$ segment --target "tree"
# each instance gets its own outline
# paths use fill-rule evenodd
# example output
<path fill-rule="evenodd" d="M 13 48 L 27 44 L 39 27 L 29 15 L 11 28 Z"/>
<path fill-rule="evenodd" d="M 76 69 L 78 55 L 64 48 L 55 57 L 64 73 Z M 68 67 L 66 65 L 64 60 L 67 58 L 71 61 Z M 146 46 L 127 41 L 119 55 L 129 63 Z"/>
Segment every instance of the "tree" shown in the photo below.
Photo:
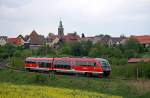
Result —
<path fill-rule="evenodd" d="M 54 50 L 47 45 L 45 45 L 41 47 L 36 51 L 37 53 L 36 54 L 37 56 L 41 56 L 54 55 L 55 54 Z"/>
<path fill-rule="evenodd" d="M 21 57 L 21 53 L 23 53 L 19 50 L 16 50 L 13 54 L 14 57 Z"/>
<path fill-rule="evenodd" d="M 138 41 L 132 38 L 131 38 L 124 44 L 123 48 L 124 46 L 124 52 L 127 56 L 128 57 L 135 57 L 139 55 L 137 54 L 144 52 L 144 47 L 142 47 Z"/>
<path fill-rule="evenodd" d="M 85 38 L 85 36 L 83 32 L 81 38 Z"/>
<path fill-rule="evenodd" d="M 82 48 L 80 42 L 74 42 L 73 44 L 72 42 L 71 49 L 71 54 L 74 56 L 81 56 L 82 52 Z"/>
<path fill-rule="evenodd" d="M 102 57 L 107 58 L 109 54 L 109 47 L 104 45 L 100 43 L 97 43 L 90 49 L 89 56 L 94 57 Z"/>
<path fill-rule="evenodd" d="M 14 52 L 15 52 L 16 48 L 16 47 L 10 44 L 5 44 L 7 45 L 3 46 L 2 50 L 3 48 L 2 52 L 3 50 L 2 55 L 3 55 L 2 58 L 5 58 L 3 59 L 10 57 L 12 57 Z"/>
<path fill-rule="evenodd" d="M 54 35 L 53 33 L 49 32 L 48 35 L 48 37 L 50 37 Z"/>
<path fill-rule="evenodd" d="M 21 53 L 21 57 L 24 58 L 29 57 L 33 55 L 32 50 L 28 49 L 24 49 Z"/>
<path fill-rule="evenodd" d="M 58 50 L 60 55 L 71 55 L 71 47 L 70 43 L 66 43 L 62 44 L 60 49 Z"/>
<path fill-rule="evenodd" d="M 10 60 L 10 66 L 16 68 L 24 68 L 24 60 L 22 58 L 18 57 L 12 57 Z"/>
<path fill-rule="evenodd" d="M 17 38 L 19 38 L 24 39 L 23 35 L 20 34 Z"/>

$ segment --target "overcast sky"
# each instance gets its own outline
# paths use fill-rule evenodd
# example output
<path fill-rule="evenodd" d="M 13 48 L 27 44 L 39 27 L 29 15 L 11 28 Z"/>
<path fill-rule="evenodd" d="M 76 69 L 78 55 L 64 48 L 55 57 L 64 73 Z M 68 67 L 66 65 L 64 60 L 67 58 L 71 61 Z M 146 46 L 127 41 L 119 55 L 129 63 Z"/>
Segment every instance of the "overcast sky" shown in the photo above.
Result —
<path fill-rule="evenodd" d="M 15 37 L 20 34 L 26 35 L 27 34 L 31 33 L 32 30 L 36 30 L 38 33 L 46 36 L 49 32 L 53 32 L 51 33 L 57 34 L 57 30 L 59 21 L 61 16 L 61 18 L 63 22 L 65 34 L 67 33 L 71 33 L 75 31 L 79 34 L 84 33 L 86 37 L 87 36 L 92 36 L 102 34 L 108 34 L 114 36 L 118 36 L 122 34 L 129 36 L 130 35 L 140 35 L 145 34 L 143 35 L 149 34 L 150 36 L 150 0 L 0 0 L 0 35 L 6 35 L 10 37 Z"/>

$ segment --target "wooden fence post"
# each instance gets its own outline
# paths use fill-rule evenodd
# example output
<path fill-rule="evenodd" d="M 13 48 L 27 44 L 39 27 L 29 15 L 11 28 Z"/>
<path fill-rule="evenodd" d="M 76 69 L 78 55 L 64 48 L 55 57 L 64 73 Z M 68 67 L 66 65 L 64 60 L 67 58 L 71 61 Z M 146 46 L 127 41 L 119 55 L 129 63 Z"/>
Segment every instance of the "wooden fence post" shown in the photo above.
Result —
<path fill-rule="evenodd" d="M 136 74 L 137 80 L 139 76 L 139 71 L 137 66 Z"/>

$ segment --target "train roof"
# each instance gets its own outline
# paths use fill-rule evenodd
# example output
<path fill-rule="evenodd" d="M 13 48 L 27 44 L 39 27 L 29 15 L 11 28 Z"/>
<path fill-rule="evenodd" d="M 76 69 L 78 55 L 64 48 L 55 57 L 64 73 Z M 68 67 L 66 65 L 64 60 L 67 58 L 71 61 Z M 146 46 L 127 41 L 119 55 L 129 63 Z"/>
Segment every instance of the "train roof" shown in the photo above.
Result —
<path fill-rule="evenodd" d="M 38 58 L 34 57 L 28 57 L 27 56 L 26 61 L 31 60 L 52 60 L 54 58 L 50 58 L 42 57 L 44 58 L 36 57 Z"/>
<path fill-rule="evenodd" d="M 63 59 L 72 60 L 86 60 L 90 61 L 97 60 L 102 61 L 106 61 L 106 59 L 100 58 L 89 58 L 85 57 L 81 58 L 69 57 L 63 57 L 59 58 L 55 58 L 57 60 Z M 31 60 L 53 60 L 54 58 L 41 57 L 28 57 L 27 56 L 26 61 Z"/>

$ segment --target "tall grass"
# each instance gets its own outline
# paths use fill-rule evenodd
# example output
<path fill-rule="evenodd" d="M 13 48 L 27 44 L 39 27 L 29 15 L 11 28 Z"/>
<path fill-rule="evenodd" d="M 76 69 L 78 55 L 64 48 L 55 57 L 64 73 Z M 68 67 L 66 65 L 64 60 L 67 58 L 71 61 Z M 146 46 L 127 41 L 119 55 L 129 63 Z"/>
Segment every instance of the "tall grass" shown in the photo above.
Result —
<path fill-rule="evenodd" d="M 100 93 L 90 92 L 79 90 L 75 90 L 63 88 L 58 88 L 43 86 L 39 86 L 23 85 L 16 85 L 8 83 L 4 83 L 0 84 L 0 98 L 123 98 L 123 97 Z"/>
<path fill-rule="evenodd" d="M 117 96 L 127 98 L 136 98 L 136 96 L 139 96 L 139 95 L 132 87 L 133 87 L 132 85 L 128 85 L 129 81 L 117 80 L 102 79 L 94 78 L 81 77 L 65 76 L 60 76 L 50 77 L 47 75 L 36 73 L 20 72 L 9 70 L 0 70 L 0 89 L 5 88 L 3 87 L 9 88 L 9 84 L 12 85 L 17 85 L 17 89 L 20 90 L 18 89 L 23 90 L 22 85 L 24 85 L 28 87 L 33 86 L 33 88 L 37 86 L 40 87 L 49 87 L 53 89 L 53 88 L 64 89 L 62 90 L 68 89 L 72 91 L 75 96 L 77 91 L 80 95 L 91 96 L 91 95 L 87 95 L 84 93 L 80 94 L 79 92 L 90 92 L 94 94 L 96 93 L 96 95 L 92 95 L 94 96 L 97 96 L 97 94 L 104 94 L 104 96 L 107 95 L 110 97 L 111 96 Z M 10 89 L 11 92 L 17 93 L 16 91 L 14 92 L 13 89 Z M 39 93 L 38 90 L 35 90 L 35 94 L 37 91 L 39 95 Z M 5 92 L 0 91 L 1 93 L 0 94 L 2 94 Z M 141 96 L 144 96 L 141 94 L 140 92 L 140 97 Z M 6 84 L 4 87 L 3 84 Z M 66 95 L 68 95 L 67 92 Z M 100 97 L 102 95 L 98 96 Z M 148 96 L 147 94 L 146 98 Z M 45 97 L 46 96 L 42 97 L 45 98 Z M 5 86 L 7 85 L 8 87 Z M 148 92 L 150 92 L 149 90 Z M 9 94 L 8 92 L 7 94 Z M 29 89 L 30 91 L 30 88 Z"/>

